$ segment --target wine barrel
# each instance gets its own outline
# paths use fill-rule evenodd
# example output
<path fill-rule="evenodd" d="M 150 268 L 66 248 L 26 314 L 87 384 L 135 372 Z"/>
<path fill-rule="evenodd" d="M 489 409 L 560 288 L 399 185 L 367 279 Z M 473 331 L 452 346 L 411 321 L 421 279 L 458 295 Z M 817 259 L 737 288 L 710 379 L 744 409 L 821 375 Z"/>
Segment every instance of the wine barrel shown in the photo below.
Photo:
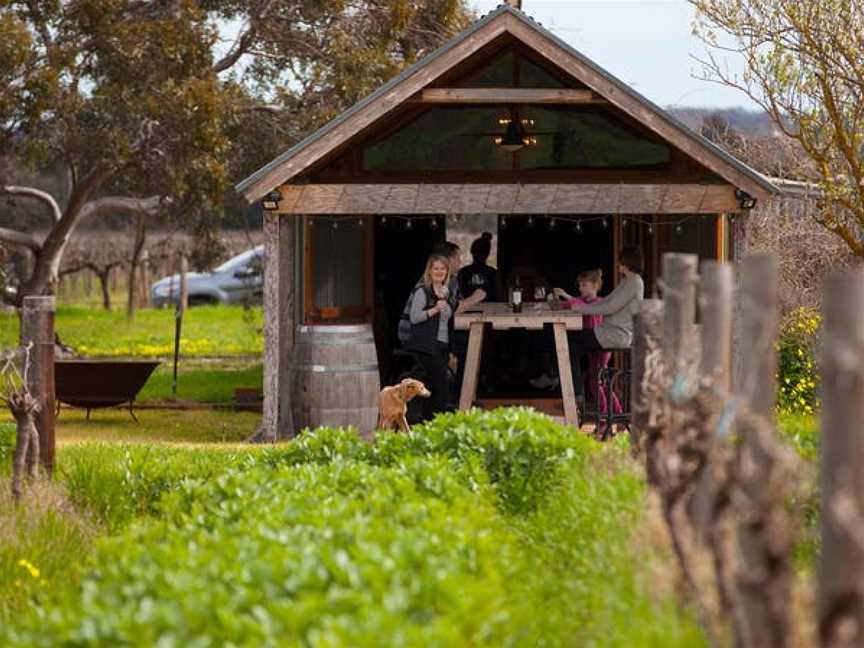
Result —
<path fill-rule="evenodd" d="M 353 426 L 368 437 L 375 428 L 378 412 L 377 402 L 380 386 L 376 349 L 372 328 L 369 324 L 352 325 L 306 325 L 298 327 L 292 361 L 292 408 L 295 430 L 322 426 L 339 427 Z"/>

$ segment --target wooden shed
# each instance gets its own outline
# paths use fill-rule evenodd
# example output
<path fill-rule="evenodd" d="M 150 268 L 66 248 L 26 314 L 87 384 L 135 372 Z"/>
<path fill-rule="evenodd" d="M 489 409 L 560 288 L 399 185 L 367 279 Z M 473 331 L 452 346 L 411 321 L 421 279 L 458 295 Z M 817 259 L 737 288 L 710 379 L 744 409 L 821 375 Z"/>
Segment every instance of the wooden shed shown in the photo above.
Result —
<path fill-rule="evenodd" d="M 289 367 L 297 326 L 374 323 L 380 358 L 393 335 L 400 310 L 432 245 L 445 237 L 448 215 L 498 217 L 498 260 L 501 270 L 517 262 L 518 249 L 535 239 L 560 275 L 599 265 L 613 278 L 616 252 L 622 244 L 641 245 L 647 257 L 646 286 L 652 291 L 660 258 L 666 251 L 685 251 L 720 260 L 735 258 L 736 218 L 759 201 L 769 200 L 780 191 L 766 178 L 688 128 L 511 5 L 502 5 L 236 186 L 250 203 L 269 198 L 264 221 L 266 244 L 264 391 L 264 432 L 274 436 L 291 435 Z"/>

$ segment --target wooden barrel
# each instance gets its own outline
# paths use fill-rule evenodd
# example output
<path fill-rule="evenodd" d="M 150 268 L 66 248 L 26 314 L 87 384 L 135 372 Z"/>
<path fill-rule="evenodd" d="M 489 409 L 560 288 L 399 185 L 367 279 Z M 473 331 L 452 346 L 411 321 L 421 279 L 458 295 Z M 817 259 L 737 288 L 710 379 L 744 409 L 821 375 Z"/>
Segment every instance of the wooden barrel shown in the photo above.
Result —
<path fill-rule="evenodd" d="M 354 426 L 364 435 L 370 435 L 375 428 L 378 411 L 377 405 L 380 383 L 375 342 L 371 324 L 352 325 L 311 325 L 298 327 L 292 362 L 292 407 L 295 428 L 299 430 L 321 426 L 340 427 Z"/>

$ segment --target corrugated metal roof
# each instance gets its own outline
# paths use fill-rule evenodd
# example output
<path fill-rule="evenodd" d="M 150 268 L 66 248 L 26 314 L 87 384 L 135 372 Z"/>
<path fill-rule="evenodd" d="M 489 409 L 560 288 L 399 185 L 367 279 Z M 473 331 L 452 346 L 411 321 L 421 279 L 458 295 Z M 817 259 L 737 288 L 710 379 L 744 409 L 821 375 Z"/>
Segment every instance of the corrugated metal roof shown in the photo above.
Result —
<path fill-rule="evenodd" d="M 448 51 L 458 45 L 471 35 L 504 13 L 509 13 L 554 43 L 559 47 L 662 118 L 675 128 L 734 167 L 743 174 L 749 177 L 771 194 L 780 194 L 780 190 L 765 177 L 706 138 L 692 130 L 679 120 L 586 57 L 577 50 L 522 11 L 504 4 L 478 20 L 468 28 L 416 63 L 404 70 L 398 75 L 316 131 L 237 184 L 234 189 L 242 193 L 255 186 L 269 173 L 283 164 L 312 143 L 320 139 L 335 128 Z M 266 192 L 276 188 L 267 186 Z"/>

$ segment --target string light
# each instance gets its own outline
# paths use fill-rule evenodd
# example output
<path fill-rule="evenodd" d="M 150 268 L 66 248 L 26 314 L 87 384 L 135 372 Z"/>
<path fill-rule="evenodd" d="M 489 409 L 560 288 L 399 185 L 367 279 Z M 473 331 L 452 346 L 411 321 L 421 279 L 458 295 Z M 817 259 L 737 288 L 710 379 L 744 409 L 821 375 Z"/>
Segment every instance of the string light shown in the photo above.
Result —
<path fill-rule="evenodd" d="M 433 218 L 430 223 L 430 228 L 433 230 L 437 230 L 439 227 L 438 220 L 437 218 Z"/>
<path fill-rule="evenodd" d="M 557 219 L 553 217 L 553 218 L 550 219 L 549 224 L 549 229 L 551 230 L 555 230 L 557 226 Z"/>
<path fill-rule="evenodd" d="M 532 216 L 531 215 L 528 219 L 527 224 L 529 228 L 534 226 L 534 217 Z"/>
<path fill-rule="evenodd" d="M 603 217 L 601 221 L 602 226 L 603 230 L 608 229 L 608 219 L 605 217 Z"/>
<path fill-rule="evenodd" d="M 626 228 L 628 224 L 628 220 L 629 219 L 626 218 L 622 219 L 622 227 L 624 227 Z"/>
<path fill-rule="evenodd" d="M 411 220 L 407 220 L 405 224 L 405 229 L 408 230 L 412 230 L 413 228 L 413 223 Z"/>
<path fill-rule="evenodd" d="M 683 227 L 679 222 L 677 225 L 676 223 L 675 230 L 676 234 L 680 236 L 683 232 Z"/>
<path fill-rule="evenodd" d="M 387 218 L 386 216 L 382 216 L 380 220 L 380 224 L 382 225 L 386 225 L 387 223 Z"/>
<path fill-rule="evenodd" d="M 577 233 L 581 233 L 582 231 L 582 225 L 581 221 L 576 221 L 574 228 Z"/>
<path fill-rule="evenodd" d="M 654 229 L 653 225 L 649 225 L 647 230 L 649 235 L 653 235 L 654 231 Z"/>
<path fill-rule="evenodd" d="M 502 216 L 500 220 L 500 225 L 501 229 L 505 229 L 507 226 L 507 218 L 506 216 Z"/>

